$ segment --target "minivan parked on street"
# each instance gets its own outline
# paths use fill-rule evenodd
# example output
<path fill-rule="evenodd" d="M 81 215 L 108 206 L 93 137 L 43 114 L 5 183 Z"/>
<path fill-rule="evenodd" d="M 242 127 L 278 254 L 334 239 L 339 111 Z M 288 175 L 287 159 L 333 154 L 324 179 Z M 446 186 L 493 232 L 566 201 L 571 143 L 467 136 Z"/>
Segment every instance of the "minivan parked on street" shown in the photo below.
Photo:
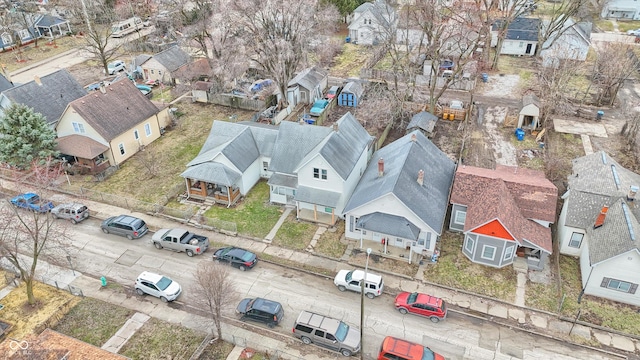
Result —
<path fill-rule="evenodd" d="M 322 315 L 306 311 L 302 311 L 296 321 L 292 330 L 294 335 L 300 339 L 303 343 L 308 345 L 312 343 L 339 352 L 343 355 L 348 357 L 360 351 L 361 344 L 360 341 L 360 331 L 339 320 Z"/>
<path fill-rule="evenodd" d="M 148 231 L 146 224 L 142 219 L 127 215 L 118 215 L 120 216 L 111 217 L 103 221 L 101 225 L 102 231 L 106 234 L 111 234 L 111 233 L 126 237 L 127 239 L 131 240 L 139 238 L 145 235 Z"/>

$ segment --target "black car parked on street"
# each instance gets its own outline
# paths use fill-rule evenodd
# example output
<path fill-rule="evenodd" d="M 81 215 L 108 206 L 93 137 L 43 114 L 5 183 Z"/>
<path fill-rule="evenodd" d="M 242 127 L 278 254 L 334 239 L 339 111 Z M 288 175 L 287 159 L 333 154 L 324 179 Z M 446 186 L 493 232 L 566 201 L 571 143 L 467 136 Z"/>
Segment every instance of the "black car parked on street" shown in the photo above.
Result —
<path fill-rule="evenodd" d="M 278 302 L 272 301 L 267 299 L 259 298 L 251 299 L 253 298 L 245 298 L 237 305 L 236 313 L 241 314 L 243 320 L 250 320 L 265 323 L 269 328 L 273 328 L 281 321 L 284 316 L 284 311 L 282 305 Z"/>

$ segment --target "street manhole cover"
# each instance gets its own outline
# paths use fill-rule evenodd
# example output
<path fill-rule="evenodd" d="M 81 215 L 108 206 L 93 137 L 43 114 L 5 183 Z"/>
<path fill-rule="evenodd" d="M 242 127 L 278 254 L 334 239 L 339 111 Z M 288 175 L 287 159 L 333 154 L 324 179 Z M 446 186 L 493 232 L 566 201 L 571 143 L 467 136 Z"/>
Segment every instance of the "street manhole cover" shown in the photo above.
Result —
<path fill-rule="evenodd" d="M 135 252 L 130 250 L 126 250 L 115 262 L 119 264 L 127 266 L 131 266 L 137 262 L 141 257 L 141 255 Z"/>

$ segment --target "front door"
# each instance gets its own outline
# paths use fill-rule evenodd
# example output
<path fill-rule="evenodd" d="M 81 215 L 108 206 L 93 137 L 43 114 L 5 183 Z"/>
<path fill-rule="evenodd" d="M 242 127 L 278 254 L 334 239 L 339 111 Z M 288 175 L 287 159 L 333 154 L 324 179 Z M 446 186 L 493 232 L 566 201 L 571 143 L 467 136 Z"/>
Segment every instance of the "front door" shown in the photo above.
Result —
<path fill-rule="evenodd" d="M 532 44 L 527 44 L 526 50 L 526 54 L 531 54 L 532 46 Z"/>

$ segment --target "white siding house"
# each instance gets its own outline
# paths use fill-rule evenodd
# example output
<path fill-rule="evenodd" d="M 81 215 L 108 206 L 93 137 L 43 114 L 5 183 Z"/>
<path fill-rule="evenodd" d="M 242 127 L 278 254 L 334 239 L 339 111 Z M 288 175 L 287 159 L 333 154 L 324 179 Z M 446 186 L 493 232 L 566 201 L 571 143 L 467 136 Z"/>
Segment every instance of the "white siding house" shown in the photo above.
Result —
<path fill-rule="evenodd" d="M 580 257 L 580 267 L 582 284 L 585 294 L 604 298 L 637 306 L 640 305 L 640 294 L 636 292 L 640 279 L 640 210 L 635 203 L 640 184 L 640 176 L 624 168 L 608 155 L 602 151 L 573 160 L 573 173 L 568 179 L 568 190 L 563 196 L 564 202 L 559 221 L 557 233 L 561 254 Z"/>
<path fill-rule="evenodd" d="M 603 18 L 625 19 L 634 20 L 640 20 L 640 3 L 634 0 L 610 0 L 605 2 L 600 15 Z"/>
<path fill-rule="evenodd" d="M 530 18 L 518 17 L 509 24 L 506 30 L 503 29 L 504 20 L 498 20 L 492 25 L 491 32 L 491 47 L 496 47 L 498 43 L 498 38 L 501 32 L 504 32 L 504 38 L 501 49 L 498 50 L 501 55 L 522 55 L 531 56 L 535 55 L 539 35 L 541 20 L 534 18 Z"/>

